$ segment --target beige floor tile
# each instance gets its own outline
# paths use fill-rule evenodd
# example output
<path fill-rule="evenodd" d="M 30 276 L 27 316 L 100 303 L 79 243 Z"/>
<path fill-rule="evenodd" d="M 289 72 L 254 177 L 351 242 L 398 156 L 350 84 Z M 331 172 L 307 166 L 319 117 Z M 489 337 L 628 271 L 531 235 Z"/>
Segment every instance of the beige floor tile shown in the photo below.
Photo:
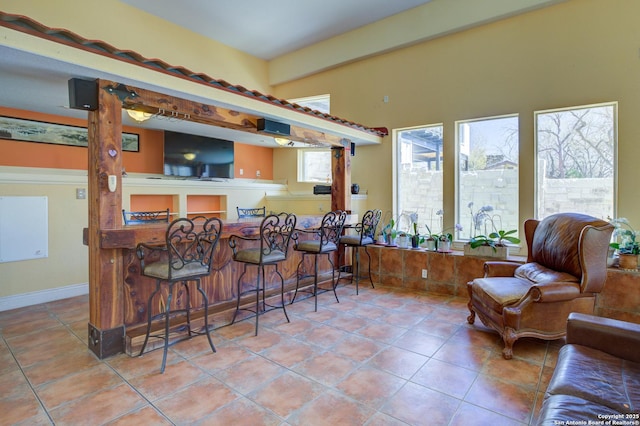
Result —
<path fill-rule="evenodd" d="M 297 410 L 305 404 L 313 400 L 326 391 L 324 387 L 318 383 L 292 372 L 287 372 L 249 394 L 248 397 L 262 406 L 272 411 L 282 418 L 288 418 L 292 412 Z"/>
<path fill-rule="evenodd" d="M 49 382 L 36 388 L 39 397 L 47 409 L 52 409 L 62 404 L 69 402 L 86 395 L 119 385 L 124 383 L 123 379 L 119 376 L 110 368 L 104 364 L 96 364 L 95 366 L 76 373 L 70 374 L 58 380 Z"/>
<path fill-rule="evenodd" d="M 337 385 L 336 388 L 345 394 L 356 400 L 360 403 L 368 406 L 372 408 L 377 409 L 381 406 L 401 388 L 406 382 L 406 380 L 384 371 L 369 367 L 362 367 L 351 374 Z"/>
<path fill-rule="evenodd" d="M 503 344 L 498 334 L 477 322 L 473 325 L 467 324 L 466 298 L 376 285 L 374 290 L 363 280 L 358 296 L 352 284 L 338 286 L 340 304 L 329 294 L 320 295 L 318 313 L 311 298 L 286 306 L 292 322 L 287 323 L 281 309 L 261 315 L 259 334 L 256 338 L 253 318 L 217 329 L 211 334 L 218 353 L 212 353 L 205 335 L 181 342 L 169 348 L 166 372 L 159 374 L 163 350 L 148 351 L 141 358 L 120 354 L 100 361 L 87 347 L 88 298 L 84 296 L 0 313 L 0 423 L 33 425 L 68 424 L 166 425 L 171 424 L 234 425 L 342 425 L 487 424 L 522 425 L 535 421 L 544 393 L 553 372 L 563 340 L 547 342 L 536 339 L 519 339 L 514 348 L 514 359 L 507 361 L 501 357 Z"/>
<path fill-rule="evenodd" d="M 79 425 L 100 424 L 118 418 L 124 414 L 141 407 L 145 405 L 146 401 L 127 384 L 123 384 L 115 387 L 106 389 L 75 400 L 69 403 L 49 411 L 55 423 L 63 425 Z"/>
<path fill-rule="evenodd" d="M 293 425 L 316 426 L 327 425 L 325 426 L 342 425 L 359 425 L 364 424 L 369 417 L 375 413 L 374 410 L 356 402 L 350 398 L 343 396 L 331 391 L 324 393 L 314 400 L 307 404 L 287 419 L 287 423 Z"/>
<path fill-rule="evenodd" d="M 183 424 L 192 423 L 213 413 L 219 408 L 241 397 L 217 379 L 210 377 L 197 382 L 157 401 L 154 404 L 166 417 L 176 424 Z"/>
<path fill-rule="evenodd" d="M 429 358 L 423 355 L 403 349 L 395 347 L 390 347 L 380 352 L 369 361 L 368 365 L 384 370 L 403 378 L 409 379 L 426 363 Z"/>
<path fill-rule="evenodd" d="M 453 417 L 460 402 L 459 400 L 414 383 L 408 383 L 391 398 L 387 402 L 379 411 L 412 425 L 424 425 L 428 424 L 437 425 L 446 425 Z"/>

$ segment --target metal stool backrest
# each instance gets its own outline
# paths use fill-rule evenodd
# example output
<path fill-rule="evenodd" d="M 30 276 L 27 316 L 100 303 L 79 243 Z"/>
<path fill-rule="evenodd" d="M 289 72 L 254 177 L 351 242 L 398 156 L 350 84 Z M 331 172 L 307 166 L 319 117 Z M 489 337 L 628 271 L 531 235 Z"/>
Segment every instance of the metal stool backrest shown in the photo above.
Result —
<path fill-rule="evenodd" d="M 166 210 L 154 211 L 128 211 L 122 210 L 123 218 L 125 225 L 152 224 L 150 223 L 169 223 L 170 214 L 170 210 L 167 208 Z"/>
<path fill-rule="evenodd" d="M 260 263 L 263 263 L 263 259 L 271 255 L 279 252 L 286 257 L 289 249 L 291 239 L 295 237 L 295 228 L 297 219 L 294 213 L 281 213 L 277 215 L 273 214 L 268 216 L 261 222 L 260 229 Z"/>
<path fill-rule="evenodd" d="M 333 244 L 337 246 L 339 242 L 347 216 L 346 212 L 339 210 L 326 213 L 322 220 L 321 226 L 319 230 L 320 238 L 320 249 L 328 244 Z"/>
<path fill-rule="evenodd" d="M 219 218 L 209 218 L 202 226 L 202 230 L 197 232 L 193 221 L 186 218 L 178 218 L 169 225 L 166 234 L 166 245 L 160 249 L 167 252 L 167 266 L 165 271 L 167 280 L 180 280 L 208 275 L 211 270 L 213 253 L 221 235 L 222 223 Z M 141 269 L 145 271 L 144 257 L 141 252 L 137 255 L 141 260 Z"/>
<path fill-rule="evenodd" d="M 262 217 L 266 217 L 266 207 L 264 206 L 260 208 L 244 208 L 236 207 L 238 216 L 238 218 L 249 218 Z"/>
<path fill-rule="evenodd" d="M 362 218 L 361 222 L 356 226 L 356 230 L 360 236 L 360 244 L 362 244 L 363 240 L 369 238 L 373 241 L 375 241 L 375 233 L 382 214 L 380 209 L 366 211 Z"/>

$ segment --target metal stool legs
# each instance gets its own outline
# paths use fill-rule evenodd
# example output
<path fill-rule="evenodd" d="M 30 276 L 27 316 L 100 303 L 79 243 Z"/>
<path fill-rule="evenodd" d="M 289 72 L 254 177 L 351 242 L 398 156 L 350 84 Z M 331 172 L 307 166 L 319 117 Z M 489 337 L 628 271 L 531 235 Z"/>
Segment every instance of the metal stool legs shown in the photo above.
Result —
<path fill-rule="evenodd" d="M 300 268 L 303 265 L 305 256 L 310 255 L 314 255 L 314 283 L 313 294 L 315 301 L 315 312 L 317 312 L 318 300 L 317 302 L 318 290 L 318 268 L 317 259 L 318 255 L 325 254 L 328 256 L 329 263 L 331 264 L 332 274 L 332 290 L 336 299 L 337 303 L 340 303 L 336 291 L 337 282 L 335 279 L 335 268 L 333 263 L 331 260 L 331 255 L 335 252 L 318 253 L 302 252 L 302 260 L 299 262 L 296 275 L 297 279 L 295 292 L 290 304 L 294 302 L 298 292 L 301 277 Z M 323 292 L 329 290 L 322 288 Z"/>
<path fill-rule="evenodd" d="M 160 373 L 164 373 L 165 370 L 169 344 L 171 305 L 173 294 L 173 286 L 175 282 L 168 283 L 168 287 L 167 300 L 164 311 L 154 316 L 152 314 L 152 303 L 155 296 L 161 289 L 162 280 L 157 280 L 156 284 L 156 288 L 149 298 L 147 307 L 148 317 L 146 335 L 141 349 L 139 355 L 143 354 L 150 337 L 160 338 L 164 340 L 163 356 Z M 197 284 L 197 289 L 203 297 L 204 307 L 204 325 L 205 329 L 204 333 L 192 331 L 190 317 L 190 309 L 191 311 L 189 286 L 187 281 L 181 281 L 185 289 L 186 297 L 186 304 L 185 309 L 181 309 L 173 312 L 185 311 L 188 334 L 188 339 L 194 335 L 206 334 L 211 349 L 215 354 L 216 350 L 211 338 L 208 323 L 208 299 L 205 292 L 202 290 L 199 279 L 194 279 Z M 164 316 L 164 335 L 151 335 L 151 325 L 154 318 Z"/>
<path fill-rule="evenodd" d="M 359 249 L 363 247 L 368 258 L 368 278 L 371 284 L 372 288 L 375 288 L 374 284 L 372 280 L 371 271 L 371 257 L 367 249 L 366 245 L 362 246 L 347 246 L 355 249 L 355 272 L 353 269 L 353 264 L 352 267 L 351 282 L 353 282 L 355 276 L 356 291 L 356 295 L 360 294 L 359 293 L 360 267 L 360 254 Z M 342 267 L 339 267 L 338 282 L 340 279 L 340 275 L 342 271 Z"/>
<path fill-rule="evenodd" d="M 281 283 L 280 296 L 281 294 L 281 305 L 279 306 L 270 305 L 266 303 L 265 288 L 265 276 L 264 265 L 255 265 L 258 267 L 256 283 L 256 288 L 244 293 L 245 294 L 255 290 L 255 310 L 247 308 L 240 308 L 240 300 L 243 293 L 242 290 L 242 278 L 245 274 L 249 264 L 245 263 L 243 272 L 238 279 L 237 288 L 237 300 L 236 307 L 231 324 L 235 323 L 236 318 L 239 311 L 244 310 L 255 313 L 255 336 L 258 336 L 259 318 L 260 315 L 274 309 L 282 309 L 286 318 L 287 322 L 291 322 L 286 311 L 284 299 L 284 278 L 278 270 L 278 265 L 274 264 L 276 274 L 280 277 Z M 262 312 L 260 312 L 260 295 L 262 292 Z M 262 287 L 261 284 L 261 275 L 262 277 Z M 272 309 L 267 310 L 268 306 Z"/>

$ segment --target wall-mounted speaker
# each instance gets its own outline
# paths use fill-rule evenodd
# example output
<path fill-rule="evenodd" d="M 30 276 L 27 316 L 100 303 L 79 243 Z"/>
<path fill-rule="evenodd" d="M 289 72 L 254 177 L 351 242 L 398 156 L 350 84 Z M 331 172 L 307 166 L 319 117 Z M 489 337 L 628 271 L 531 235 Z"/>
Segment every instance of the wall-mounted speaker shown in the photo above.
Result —
<path fill-rule="evenodd" d="M 96 80 L 86 80 L 75 78 L 73 78 L 68 81 L 69 99 L 69 104 L 70 108 L 74 109 L 89 110 L 93 111 L 98 109 L 98 88 Z"/>
<path fill-rule="evenodd" d="M 286 136 L 290 136 L 290 124 L 281 123 L 274 121 L 266 119 L 260 118 L 257 122 L 257 130 L 272 134 Z"/>
<path fill-rule="evenodd" d="M 355 152 L 356 146 L 354 142 L 351 142 L 350 146 L 350 150 L 351 156 L 355 156 Z"/>

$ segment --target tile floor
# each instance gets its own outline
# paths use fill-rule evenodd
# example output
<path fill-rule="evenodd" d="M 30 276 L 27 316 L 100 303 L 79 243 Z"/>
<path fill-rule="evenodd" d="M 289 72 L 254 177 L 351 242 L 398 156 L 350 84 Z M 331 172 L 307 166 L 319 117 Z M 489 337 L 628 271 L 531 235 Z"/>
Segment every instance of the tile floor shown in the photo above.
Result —
<path fill-rule="evenodd" d="M 87 348 L 88 297 L 83 296 L 0 313 L 0 424 L 65 425 L 170 425 L 199 424 L 210 425 L 524 425 L 533 423 L 557 358 L 560 341 L 544 342 L 526 338 L 516 343 L 514 360 L 506 361 L 501 358 L 502 345 L 496 333 L 466 323 L 466 300 L 421 292 L 400 290 L 382 286 L 375 289 L 362 287 L 357 297 L 352 286 L 339 286 L 339 304 L 330 292 L 320 295 L 318 313 L 314 312 L 311 298 L 288 306 L 291 324 L 278 309 L 261 316 L 259 337 L 254 337 L 254 320 L 248 320 L 214 330 L 213 337 L 218 353 L 212 353 L 204 336 L 178 343 L 170 348 L 166 373 L 159 374 L 162 351 L 157 349 L 138 358 L 122 354 L 100 361 Z"/>

